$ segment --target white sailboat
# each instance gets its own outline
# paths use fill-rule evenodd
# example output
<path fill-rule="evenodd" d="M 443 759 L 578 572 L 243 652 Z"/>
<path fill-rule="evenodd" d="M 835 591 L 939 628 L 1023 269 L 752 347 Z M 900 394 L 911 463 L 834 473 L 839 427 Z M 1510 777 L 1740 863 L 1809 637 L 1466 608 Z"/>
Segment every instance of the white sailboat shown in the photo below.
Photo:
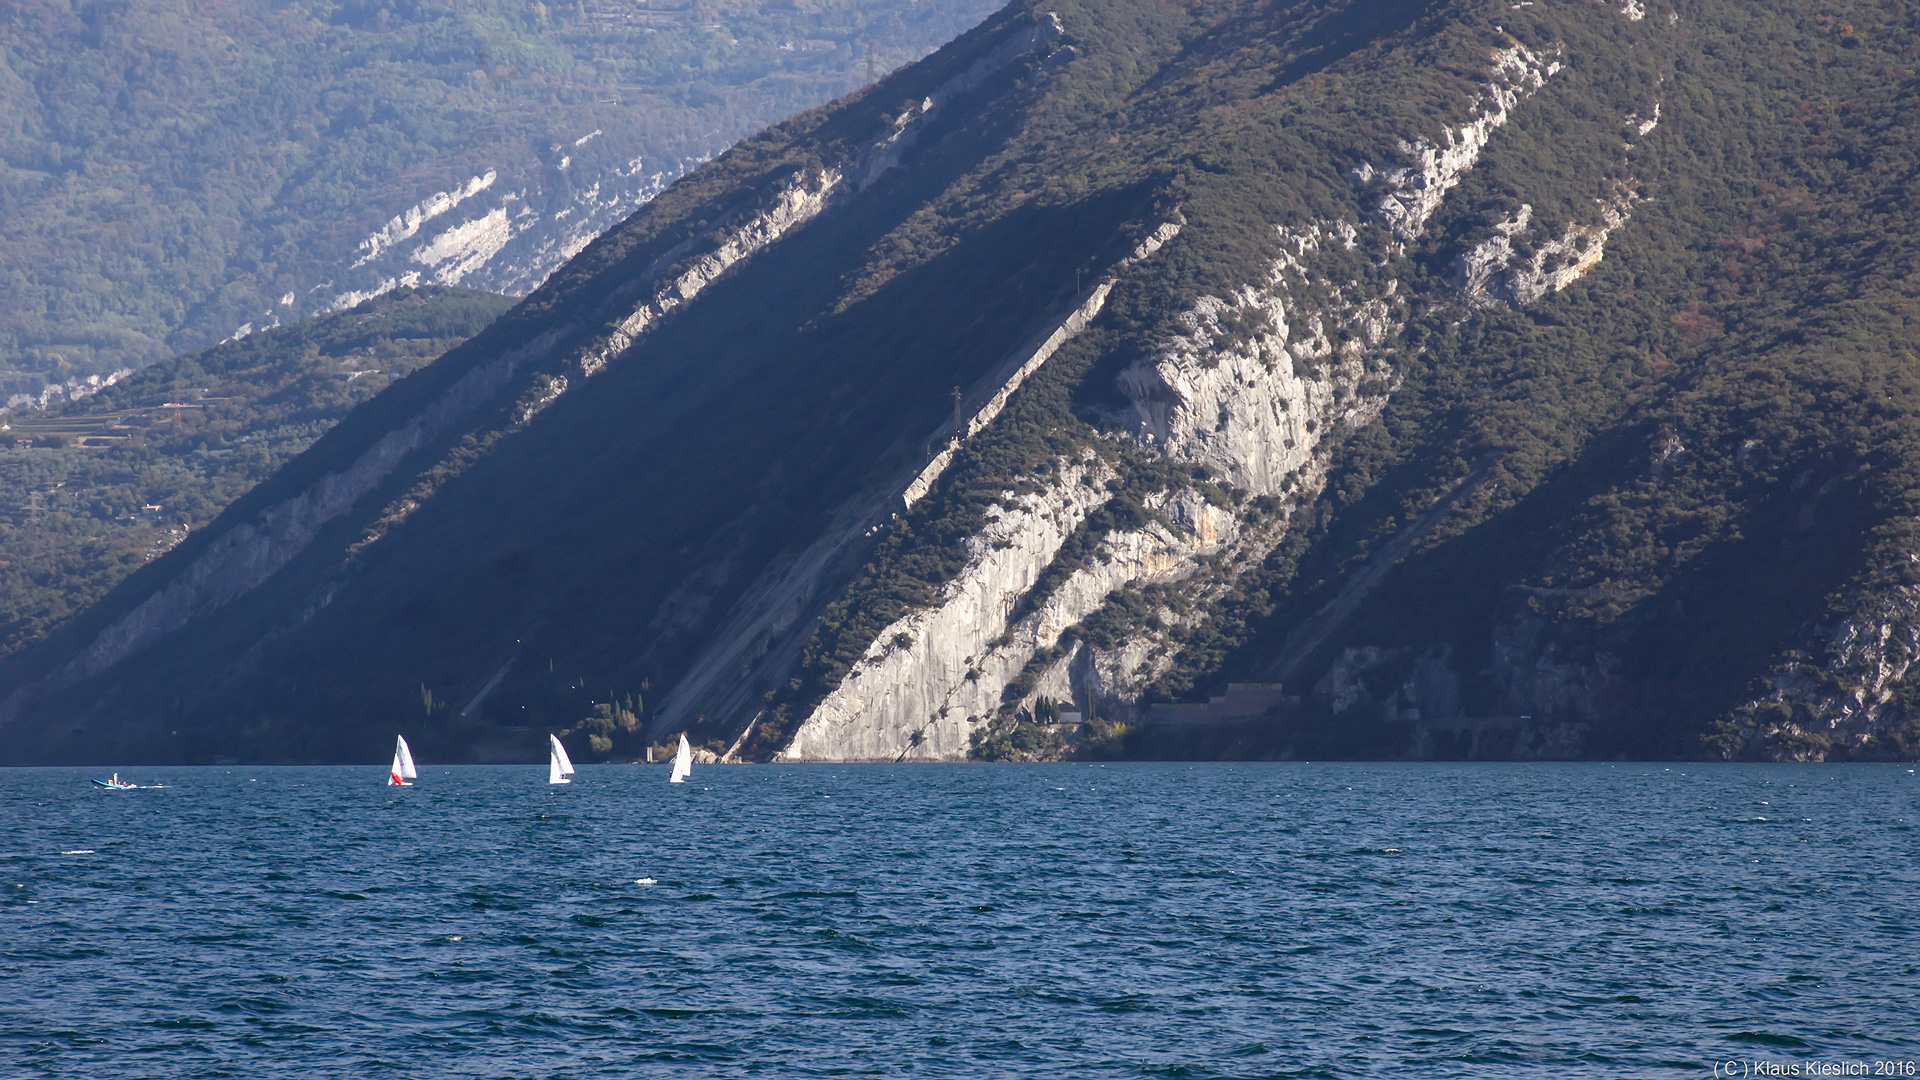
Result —
<path fill-rule="evenodd" d="M 679 745 L 673 763 L 669 783 L 682 783 L 690 775 L 691 763 L 691 752 L 689 744 L 683 732 L 679 740 Z"/>
<path fill-rule="evenodd" d="M 417 778 L 417 773 L 410 749 L 403 736 L 398 736 L 393 760 L 390 767 L 389 786 L 412 786 L 410 781 Z"/>
<path fill-rule="evenodd" d="M 564 747 L 556 736 L 550 734 L 549 784 L 561 784 L 570 783 L 569 777 L 576 771 Z"/>

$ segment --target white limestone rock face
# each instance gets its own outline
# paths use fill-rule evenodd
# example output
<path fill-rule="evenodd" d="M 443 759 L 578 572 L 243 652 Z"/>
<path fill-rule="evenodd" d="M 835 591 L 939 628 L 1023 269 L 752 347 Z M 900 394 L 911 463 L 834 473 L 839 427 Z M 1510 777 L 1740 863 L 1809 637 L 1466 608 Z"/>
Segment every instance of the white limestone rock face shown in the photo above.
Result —
<path fill-rule="evenodd" d="M 0 407 L 0 415 L 23 409 L 43 409 L 54 403 L 62 401 L 79 401 L 133 374 L 133 368 L 120 368 L 105 376 L 87 375 L 48 385 L 37 394 L 15 393 L 9 396 L 4 407 Z"/>
<path fill-rule="evenodd" d="M 1524 203 L 1516 215 L 1495 227 L 1497 234 L 1456 259 L 1456 283 L 1472 302 L 1503 302 L 1517 308 L 1526 308 L 1576 282 L 1602 261 L 1608 237 L 1628 221 L 1634 196 L 1625 189 L 1611 201 L 1598 204 L 1599 222 L 1588 225 L 1572 224 L 1558 237 L 1537 244 L 1529 257 L 1515 266 L 1514 238 L 1527 234 L 1532 207 Z"/>
<path fill-rule="evenodd" d="M 1899 585 L 1878 594 L 1856 597 L 1851 615 L 1822 630 L 1825 657 L 1783 664 L 1768 677 L 1768 691 L 1734 711 L 1724 753 L 1728 758 L 1759 757 L 1781 760 L 1820 760 L 1829 755 L 1858 749 L 1893 723 L 1912 718 L 1894 705 L 1894 689 L 1920 658 L 1920 586 Z"/>
<path fill-rule="evenodd" d="M 1533 207 L 1526 203 L 1512 216 L 1494 226 L 1495 235 L 1456 257 L 1455 282 L 1470 304 L 1502 303 L 1517 308 L 1528 307 L 1576 282 L 1601 262 L 1609 236 L 1629 222 L 1634 204 L 1640 201 L 1638 182 L 1624 172 L 1613 183 L 1610 197 L 1595 200 L 1597 221 L 1569 224 L 1559 236 L 1533 244 L 1532 253 L 1517 263 L 1516 244 L 1531 236 Z M 1644 138 L 1659 126 L 1660 104 L 1657 100 L 1644 120 L 1637 112 L 1627 115 L 1621 123 L 1636 138 Z M 1630 169 L 1634 143 L 1623 142 L 1623 169 Z"/>
<path fill-rule="evenodd" d="M 1076 569 L 1039 609 L 1016 626 L 1016 645 L 1025 649 L 1020 668 L 1038 649 L 1058 644 L 1064 631 L 1098 611 L 1112 593 L 1125 588 L 1183 580 L 1194 573 L 1201 558 L 1232 550 L 1242 539 L 1243 525 L 1231 511 L 1212 506 L 1190 491 L 1150 498 L 1147 506 L 1172 525 L 1157 522 L 1143 529 L 1110 534 L 1103 540 L 1097 557 L 1088 565 Z M 1121 704 L 1131 699 L 1143 672 L 1138 669 L 1152 643 L 1143 637 L 1137 644 L 1139 653 L 1129 663 L 1084 646 L 1079 677 L 1093 696 Z M 1028 703 L 1038 693 L 1030 693 L 1023 701 Z M 1168 622 L 1179 621 L 1168 611 Z M 1099 669 L 1109 668 L 1104 679 Z"/>
<path fill-rule="evenodd" d="M 1279 230 L 1283 249 L 1262 285 L 1244 288 L 1229 301 L 1205 296 L 1179 321 L 1186 332 L 1173 335 L 1155 357 L 1135 363 L 1121 375 L 1121 390 L 1133 403 L 1129 433 L 1147 446 L 1183 462 L 1205 466 L 1215 475 L 1252 496 L 1311 495 L 1324 483 L 1324 443 L 1336 424 L 1357 428 L 1373 421 L 1393 386 L 1384 353 L 1394 346 L 1405 324 L 1406 306 L 1396 279 L 1387 278 L 1370 287 L 1327 277 L 1321 255 L 1335 250 L 1378 258 L 1395 240 L 1379 226 L 1332 220 L 1297 230 Z M 1169 664 L 1173 650 L 1163 631 L 1139 633 L 1116 651 L 1089 649 L 1074 668 L 1081 700 L 1096 699 L 1104 716 L 1126 719 L 1149 681 Z M 1208 507 L 1210 519 L 1195 538 L 1209 540 L 1178 553 L 1178 564 L 1111 581 L 1109 590 L 1194 575 L 1203 556 L 1221 556 L 1229 566 L 1263 555 L 1284 535 L 1285 521 L 1260 524 Z M 1231 585 L 1222 579 L 1195 592 L 1196 612 Z M 1161 612 L 1167 627 L 1186 625 L 1200 616 Z"/>
<path fill-rule="evenodd" d="M 1505 298 L 1506 283 L 1502 276 L 1515 257 L 1514 238 L 1528 234 L 1534 208 L 1529 204 L 1523 204 L 1515 214 L 1494 226 L 1496 235 L 1464 252 L 1455 260 L 1455 283 L 1470 298 Z"/>
<path fill-rule="evenodd" d="M 1418 237 L 1447 194 L 1474 165 L 1495 131 L 1506 124 L 1514 108 L 1564 68 L 1557 54 L 1546 58 L 1516 43 L 1492 53 L 1488 80 L 1472 111 L 1472 119 L 1458 127 L 1445 129 L 1438 144 L 1421 139 L 1400 142 L 1400 151 L 1412 164 L 1387 171 L 1365 164 L 1353 171 L 1352 179 L 1363 184 L 1382 178 L 1388 189 L 1376 211 L 1379 220 L 1402 241 Z"/>
<path fill-rule="evenodd" d="M 709 159 L 721 146 L 717 145 L 688 158 L 615 160 L 589 167 L 591 182 L 574 168 L 571 180 L 562 178 L 572 159 L 560 156 L 551 174 L 539 161 L 503 162 L 443 191 L 435 192 L 399 212 L 360 241 L 350 264 L 341 266 L 329 280 L 299 289 L 297 299 L 280 301 L 302 315 L 341 311 L 393 290 L 427 281 L 517 295 L 529 293 L 597 236 L 626 218 L 688 171 Z M 594 132 L 572 142 L 577 149 L 601 133 Z"/>
<path fill-rule="evenodd" d="M 1196 557 L 1223 549 L 1238 529 L 1234 517 L 1188 493 L 1154 500 L 1152 508 L 1173 523 L 1108 536 L 1092 565 L 1076 570 L 1036 609 L 1009 627 L 1008 614 L 1087 515 L 1108 498 L 1103 484 L 1113 474 L 1092 459 L 1064 469 L 1060 483 L 1022 499 L 1018 508 L 1001 513 L 974 543 L 974 558 L 935 607 L 905 616 L 882 632 L 843 683 L 808 717 L 778 760 L 869 760 L 964 761 L 972 733 L 1000 709 L 1004 691 L 1040 649 L 1056 643 L 1062 631 L 1096 611 L 1114 589 L 1141 582 L 1175 580 L 1190 572 Z"/>
<path fill-rule="evenodd" d="M 1151 666 L 1155 641 L 1139 636 L 1111 650 L 1097 650 L 1080 640 L 1070 643 L 1062 656 L 1047 667 L 1036 682 L 1033 691 L 1019 702 L 1019 707 L 1031 709 L 1041 696 L 1074 706 L 1092 705 L 1094 718 L 1111 722 L 1130 722 L 1136 718 L 1136 702 L 1142 683 L 1141 674 Z"/>
<path fill-rule="evenodd" d="M 1061 464 L 1061 481 L 1045 491 L 1019 496 L 994 516 L 983 533 L 971 539 L 969 565 L 946 587 L 939 605 L 909 614 L 883 630 L 838 688 L 805 719 L 777 760 L 799 761 L 965 760 L 974 723 L 998 707 L 1000 691 L 1033 650 L 990 650 L 989 644 L 1002 633 L 1008 613 L 1092 509 L 1106 500 L 1110 469 L 1096 460 Z"/>
<path fill-rule="evenodd" d="M 1628 219 L 1625 210 L 1616 205 L 1601 204 L 1601 223 L 1587 226 L 1570 225 L 1560 237 L 1540 244 L 1526 264 L 1514 270 L 1507 279 L 1505 291 L 1516 307 L 1527 307 L 1552 294 L 1564 290 L 1601 262 L 1608 236 Z"/>
<path fill-rule="evenodd" d="M 742 708 L 742 671 L 783 670 L 782 659 L 797 657 L 805 636 L 793 636 L 804 625 L 805 608 L 839 553 L 884 525 L 894 514 L 925 496 L 951 464 L 963 441 L 990 425 L 1017 389 L 1099 313 L 1115 281 L 1110 275 L 1061 318 L 1038 331 L 966 394 L 978 406 L 938 452 L 893 489 L 880 488 L 876 498 L 857 498 L 839 510 L 834 525 L 795 559 L 770 569 L 736 603 L 720 632 L 663 700 L 653 722 L 661 731 L 699 715 L 728 715 Z M 781 232 L 852 197 L 884 173 L 901 165 L 904 152 L 939 114 L 994 73 L 1025 56 L 1050 49 L 1064 34 L 1057 17 L 1050 13 L 1014 31 L 988 55 L 897 115 L 883 132 L 860 149 L 844 171 L 829 171 L 806 195 L 784 198 Z M 1165 223 L 1144 238 L 1119 266 L 1120 271 L 1150 256 L 1180 232 L 1178 223 Z M 617 329 L 604 351 L 609 358 L 625 346 L 621 335 L 642 333 L 652 316 L 645 305 Z M 677 250 L 661 258 L 662 265 L 685 254 Z M 671 297 L 652 305 L 664 313 Z M 1047 57 L 1053 60 L 1069 50 L 1057 49 Z"/>
<path fill-rule="evenodd" d="M 411 260 L 432 268 L 432 278 L 438 284 L 454 286 L 484 265 L 504 248 L 512 236 L 507 206 L 500 206 L 481 217 L 442 232 L 410 255 Z"/>
<path fill-rule="evenodd" d="M 396 216 L 361 242 L 358 249 L 362 254 L 351 266 L 356 269 L 379 258 L 383 252 L 417 235 L 426 223 L 451 211 L 463 202 L 490 188 L 499 176 L 497 170 L 489 169 L 485 173 L 450 191 L 437 192 Z"/>
<path fill-rule="evenodd" d="M 1187 332 L 1172 336 L 1157 356 L 1134 364 L 1120 375 L 1120 389 L 1132 401 L 1131 433 L 1168 456 L 1207 467 L 1231 483 L 1257 495 L 1281 493 L 1289 476 L 1309 469 L 1328 418 L 1364 423 L 1379 407 L 1350 394 L 1340 402 L 1342 388 L 1350 391 L 1367 370 L 1366 359 L 1397 335 L 1405 319 L 1397 281 L 1388 279 L 1377 293 L 1313 276 L 1306 261 L 1325 244 L 1354 245 L 1358 234 L 1350 222 L 1337 222 L 1279 234 L 1290 251 L 1274 264 L 1266 285 L 1244 289 L 1230 301 L 1205 296 L 1178 320 Z M 1230 341 L 1228 326 L 1259 327 L 1243 341 Z M 1309 296 L 1317 285 L 1324 298 Z"/>

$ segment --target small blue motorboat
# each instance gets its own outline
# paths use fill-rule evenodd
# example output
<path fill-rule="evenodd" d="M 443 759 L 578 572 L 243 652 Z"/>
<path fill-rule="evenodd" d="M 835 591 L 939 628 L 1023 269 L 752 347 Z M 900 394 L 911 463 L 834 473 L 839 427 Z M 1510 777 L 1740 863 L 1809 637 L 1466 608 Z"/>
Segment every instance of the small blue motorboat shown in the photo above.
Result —
<path fill-rule="evenodd" d="M 130 781 L 124 780 L 115 772 L 109 779 L 103 780 L 95 777 L 92 781 L 95 785 L 112 790 L 130 790 L 137 789 L 138 785 Z"/>

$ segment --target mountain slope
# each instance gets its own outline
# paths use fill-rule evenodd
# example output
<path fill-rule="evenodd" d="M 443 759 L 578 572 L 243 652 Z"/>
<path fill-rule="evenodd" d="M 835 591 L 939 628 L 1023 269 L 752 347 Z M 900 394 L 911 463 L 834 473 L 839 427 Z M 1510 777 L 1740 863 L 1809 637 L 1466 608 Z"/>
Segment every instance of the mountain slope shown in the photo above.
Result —
<path fill-rule="evenodd" d="M 353 308 L 154 364 L 80 401 L 0 416 L 0 655 L 12 654 L 100 597 L 121 579 L 215 517 L 225 506 L 307 447 L 355 406 L 482 328 L 512 305 L 511 299 L 466 289 L 398 289 Z"/>
<path fill-rule="evenodd" d="M 147 757 L 353 758 L 398 724 L 429 757 L 531 758 L 540 732 L 567 729 L 587 756 L 623 755 L 684 726 L 715 749 L 754 758 L 915 760 L 1084 753 L 1875 756 L 1913 752 L 1905 675 L 1911 648 L 1912 262 L 1914 37 L 1903 8 L 1565 3 L 1208 3 L 1179 8 L 1139 2 L 1013 6 L 920 64 L 736 146 L 605 235 L 502 321 L 361 409 L 286 469 L 6 672 L 0 717 L 20 755 L 53 760 L 105 745 Z M 1266 713 L 1195 727 L 1164 706 L 1251 681 L 1287 684 Z M 1095 718 L 1075 731 L 1048 723 L 1064 700 Z"/>

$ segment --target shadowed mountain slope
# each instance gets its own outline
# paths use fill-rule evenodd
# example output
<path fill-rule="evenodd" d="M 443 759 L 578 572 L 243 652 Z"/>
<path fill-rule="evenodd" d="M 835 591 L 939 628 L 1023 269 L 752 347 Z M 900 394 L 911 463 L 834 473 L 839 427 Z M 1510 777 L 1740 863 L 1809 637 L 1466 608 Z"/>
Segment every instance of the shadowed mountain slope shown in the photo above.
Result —
<path fill-rule="evenodd" d="M 1540 3 L 1154 2 L 1015 4 L 923 62 L 734 147 L 607 233 L 487 331 L 368 402 L 286 468 L 2 673 L 0 719 L 17 758 L 355 760 L 400 727 L 426 759 L 532 759 L 546 730 L 564 730 L 582 757 L 635 756 L 647 741 L 685 728 L 719 754 L 794 760 L 932 760 L 1065 754 L 1446 754 L 1445 737 L 1500 721 L 1503 755 L 1887 756 L 1911 753 L 1915 358 L 1914 31 L 1904 6 Z M 1297 698 L 1222 735 L 1181 729 L 1158 706 L 1249 682 L 1283 681 Z M 1066 700 L 1094 718 L 1078 730 L 1049 723 Z"/>
<path fill-rule="evenodd" d="M 512 299 L 486 293 L 433 286 L 396 290 L 352 308 L 158 363 L 78 401 L 0 415 L 0 655 L 11 655 L 85 608 L 133 571 L 217 516 L 228 504 L 304 450 L 357 405 L 479 330 L 512 306 Z"/>

